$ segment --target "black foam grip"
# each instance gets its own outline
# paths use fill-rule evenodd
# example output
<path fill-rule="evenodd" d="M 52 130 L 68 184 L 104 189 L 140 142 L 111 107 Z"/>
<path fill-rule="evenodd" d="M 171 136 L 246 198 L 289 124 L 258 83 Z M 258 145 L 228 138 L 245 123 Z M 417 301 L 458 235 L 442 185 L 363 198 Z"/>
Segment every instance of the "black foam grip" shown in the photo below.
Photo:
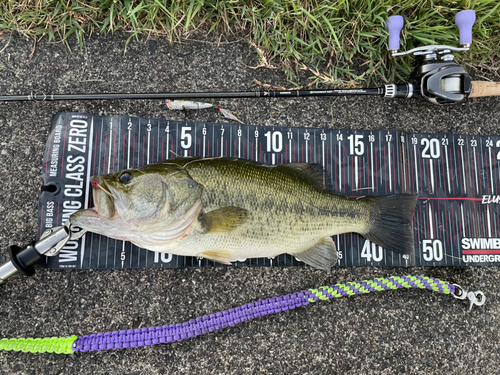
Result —
<path fill-rule="evenodd" d="M 45 256 L 40 254 L 34 247 L 34 243 L 33 243 L 23 248 L 13 245 L 8 248 L 10 254 L 11 260 L 14 265 L 19 271 L 25 275 L 30 276 L 34 275 L 35 271 L 34 265 L 44 260 Z"/>

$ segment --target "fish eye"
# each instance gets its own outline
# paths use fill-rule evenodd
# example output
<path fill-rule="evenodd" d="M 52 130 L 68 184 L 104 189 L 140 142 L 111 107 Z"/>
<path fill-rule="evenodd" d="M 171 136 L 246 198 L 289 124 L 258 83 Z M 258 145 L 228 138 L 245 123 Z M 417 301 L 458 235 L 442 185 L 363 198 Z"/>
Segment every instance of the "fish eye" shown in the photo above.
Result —
<path fill-rule="evenodd" d="M 119 180 L 123 183 L 127 184 L 128 183 L 132 180 L 132 176 L 131 174 L 127 172 L 124 172 L 119 175 Z"/>

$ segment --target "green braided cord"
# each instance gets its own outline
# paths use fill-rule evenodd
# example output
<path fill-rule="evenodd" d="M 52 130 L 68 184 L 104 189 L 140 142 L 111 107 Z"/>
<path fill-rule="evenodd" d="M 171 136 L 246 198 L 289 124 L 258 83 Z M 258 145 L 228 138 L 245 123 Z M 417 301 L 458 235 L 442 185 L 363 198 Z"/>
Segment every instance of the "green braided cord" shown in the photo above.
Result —
<path fill-rule="evenodd" d="M 58 337 L 44 338 L 27 338 L 9 339 L 5 338 L 0 340 L 0 350 L 11 351 L 18 351 L 36 353 L 43 353 L 72 354 L 74 353 L 72 347 L 78 336 L 74 335 L 75 336 L 59 338 Z"/>
<path fill-rule="evenodd" d="M 454 286 L 446 282 L 436 279 L 422 276 L 422 277 L 409 276 L 401 277 L 394 276 L 389 278 L 378 278 L 371 280 L 365 280 L 361 282 L 355 282 L 344 284 L 337 284 L 330 286 L 324 286 L 317 289 L 308 289 L 312 294 L 307 301 L 314 302 L 320 300 L 327 300 L 333 298 L 363 294 L 377 291 L 394 290 L 402 288 L 416 288 L 427 289 L 446 294 L 454 293 Z"/>

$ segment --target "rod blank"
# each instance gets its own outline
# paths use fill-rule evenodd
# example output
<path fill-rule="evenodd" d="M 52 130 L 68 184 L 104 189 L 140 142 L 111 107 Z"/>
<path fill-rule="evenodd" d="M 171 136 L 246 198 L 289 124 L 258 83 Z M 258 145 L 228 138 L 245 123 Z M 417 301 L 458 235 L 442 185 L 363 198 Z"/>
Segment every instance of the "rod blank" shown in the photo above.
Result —
<path fill-rule="evenodd" d="M 384 95 L 384 88 L 368 88 L 366 89 L 326 90 L 302 90 L 280 91 L 235 92 L 227 92 L 165 93 L 121 93 L 99 94 L 44 94 L 40 95 L 36 94 L 9 96 L 0 96 L 0 101 L 46 101 L 69 100 L 103 100 L 126 99 L 185 99 L 214 98 L 241 98 L 284 97 L 323 96 L 341 96 L 364 95 Z"/>

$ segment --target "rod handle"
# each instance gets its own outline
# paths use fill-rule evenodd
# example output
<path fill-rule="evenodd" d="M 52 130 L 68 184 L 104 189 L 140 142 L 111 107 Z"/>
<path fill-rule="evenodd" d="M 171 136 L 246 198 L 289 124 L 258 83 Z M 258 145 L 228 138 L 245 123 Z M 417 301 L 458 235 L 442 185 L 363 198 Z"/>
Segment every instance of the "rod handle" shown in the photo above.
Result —
<path fill-rule="evenodd" d="M 500 96 L 500 82 L 478 81 L 472 81 L 472 91 L 468 98 L 477 97 Z"/>
<path fill-rule="evenodd" d="M 389 33 L 389 39 L 388 43 L 390 51 L 397 51 L 400 47 L 400 33 L 402 29 L 404 24 L 404 20 L 402 16 L 398 15 L 389 17 L 386 21 L 386 28 Z"/>
<path fill-rule="evenodd" d="M 472 28 L 474 24 L 476 19 L 476 15 L 474 10 L 464 10 L 457 13 L 455 17 L 455 22 L 459 30 L 460 38 L 460 45 L 470 45 L 472 42 Z"/>
<path fill-rule="evenodd" d="M 35 242 L 33 242 L 23 248 L 13 245 L 9 247 L 9 251 L 11 259 L 10 261 L 0 267 L 0 284 L 6 281 L 11 276 L 18 272 L 18 271 L 27 276 L 32 276 L 35 272 L 35 265 L 46 259 L 45 255 L 39 253 L 35 247 Z"/>

